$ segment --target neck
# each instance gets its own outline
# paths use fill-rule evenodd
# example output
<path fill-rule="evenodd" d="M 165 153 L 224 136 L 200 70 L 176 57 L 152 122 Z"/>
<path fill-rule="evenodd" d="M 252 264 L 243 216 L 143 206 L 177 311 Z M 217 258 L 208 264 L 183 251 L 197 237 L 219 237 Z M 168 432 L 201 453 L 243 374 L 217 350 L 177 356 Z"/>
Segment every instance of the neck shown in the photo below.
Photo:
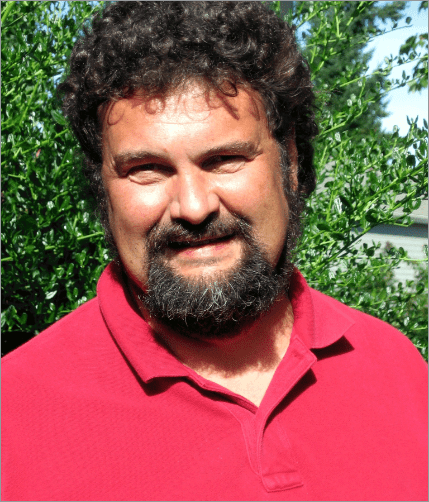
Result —
<path fill-rule="evenodd" d="M 158 338 L 181 362 L 209 380 L 216 381 L 216 376 L 227 379 L 239 377 L 250 372 L 255 373 L 274 372 L 287 350 L 293 325 L 293 311 L 288 297 L 284 295 L 273 304 L 269 311 L 254 321 L 243 326 L 234 337 L 223 339 L 205 339 L 184 337 L 151 317 L 138 297 L 134 287 L 132 289 L 136 300 L 143 316 L 155 333 Z"/>

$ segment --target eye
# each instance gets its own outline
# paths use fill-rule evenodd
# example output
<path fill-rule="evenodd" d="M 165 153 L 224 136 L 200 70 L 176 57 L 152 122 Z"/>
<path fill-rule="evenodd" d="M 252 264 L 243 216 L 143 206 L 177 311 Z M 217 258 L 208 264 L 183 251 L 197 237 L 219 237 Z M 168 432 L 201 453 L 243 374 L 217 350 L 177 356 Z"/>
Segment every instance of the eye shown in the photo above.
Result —
<path fill-rule="evenodd" d="M 126 176 L 131 180 L 138 183 L 152 183 L 156 182 L 161 181 L 167 177 L 172 173 L 172 169 L 170 167 L 159 164 L 153 163 L 143 164 L 134 166 L 128 169 Z"/>
<path fill-rule="evenodd" d="M 217 155 L 206 160 L 203 164 L 203 168 L 211 171 L 228 172 L 234 172 L 243 166 L 247 159 L 243 156 L 239 155 Z"/>
<path fill-rule="evenodd" d="M 145 164 L 143 165 L 139 165 L 131 167 L 128 171 L 127 174 L 144 171 L 152 171 L 156 169 L 158 165 L 154 164 Z"/>

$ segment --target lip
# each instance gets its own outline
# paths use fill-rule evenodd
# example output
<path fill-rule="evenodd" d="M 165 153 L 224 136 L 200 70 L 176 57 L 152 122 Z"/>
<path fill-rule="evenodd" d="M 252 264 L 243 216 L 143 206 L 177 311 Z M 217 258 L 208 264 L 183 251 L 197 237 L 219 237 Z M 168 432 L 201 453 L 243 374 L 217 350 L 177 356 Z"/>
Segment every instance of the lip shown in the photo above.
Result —
<path fill-rule="evenodd" d="M 200 240 L 198 241 L 186 241 L 188 240 L 180 241 L 176 241 L 169 244 L 171 248 L 179 250 L 191 248 L 196 248 L 211 245 L 222 244 L 232 238 L 232 235 L 227 235 L 229 236 L 218 237 Z"/>
<path fill-rule="evenodd" d="M 232 235 L 223 237 L 190 242 L 186 241 L 174 243 L 171 247 L 172 249 L 177 255 L 197 258 L 208 258 L 219 253 L 226 249 L 233 239 Z"/>

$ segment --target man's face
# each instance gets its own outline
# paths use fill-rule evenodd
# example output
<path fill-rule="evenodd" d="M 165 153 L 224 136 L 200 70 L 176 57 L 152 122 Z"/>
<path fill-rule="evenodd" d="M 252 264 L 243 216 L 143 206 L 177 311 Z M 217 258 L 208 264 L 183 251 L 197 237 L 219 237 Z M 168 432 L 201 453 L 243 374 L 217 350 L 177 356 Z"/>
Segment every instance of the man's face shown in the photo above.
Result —
<path fill-rule="evenodd" d="M 173 275 L 188 283 L 200 284 L 218 282 L 260 251 L 268 265 L 274 270 L 284 250 L 289 218 L 289 207 L 283 187 L 279 147 L 268 130 L 263 108 L 256 94 L 242 89 L 236 97 L 217 96 L 214 92 L 208 94 L 195 85 L 185 92 L 160 99 L 146 99 L 142 96 L 122 100 L 112 105 L 103 118 L 103 156 L 102 177 L 106 192 L 110 227 L 122 263 L 128 276 L 143 293 L 147 293 L 151 266 L 157 247 L 163 263 Z M 296 158 L 292 156 L 291 170 L 296 173 Z"/>

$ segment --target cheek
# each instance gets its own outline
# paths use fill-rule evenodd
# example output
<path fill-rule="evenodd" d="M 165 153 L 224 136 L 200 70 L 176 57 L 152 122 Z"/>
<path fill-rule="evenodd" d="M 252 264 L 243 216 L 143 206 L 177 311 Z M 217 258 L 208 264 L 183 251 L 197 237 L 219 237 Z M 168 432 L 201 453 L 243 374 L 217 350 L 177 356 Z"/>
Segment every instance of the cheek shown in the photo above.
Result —
<path fill-rule="evenodd" d="M 138 238 L 141 243 L 148 230 L 160 219 L 165 205 L 164 198 L 158 189 L 144 190 L 141 186 L 131 183 L 127 180 L 121 180 L 116 185 L 111 187 L 108 199 L 109 201 L 109 217 L 113 233 L 116 239 L 121 240 L 130 244 L 133 238 Z"/>
<path fill-rule="evenodd" d="M 275 172 L 265 170 L 263 174 L 256 176 L 247 176 L 234 185 L 234 189 L 229 192 L 229 199 L 232 203 L 227 209 L 245 217 L 252 226 L 255 238 L 264 248 L 268 255 L 270 260 L 274 263 L 278 260 L 282 251 L 286 236 L 289 217 L 288 205 L 283 190 L 281 177 Z"/>
<path fill-rule="evenodd" d="M 248 172 L 237 178 L 228 188 L 228 195 L 227 199 L 235 211 L 245 216 L 247 213 L 252 222 L 260 221 L 267 218 L 274 218 L 273 223 L 279 224 L 279 220 L 287 221 L 288 215 L 288 205 L 283 191 L 281 176 L 274 172 L 265 168 L 260 174 L 256 173 Z M 270 221 L 265 221 L 266 225 L 269 226 Z"/>

